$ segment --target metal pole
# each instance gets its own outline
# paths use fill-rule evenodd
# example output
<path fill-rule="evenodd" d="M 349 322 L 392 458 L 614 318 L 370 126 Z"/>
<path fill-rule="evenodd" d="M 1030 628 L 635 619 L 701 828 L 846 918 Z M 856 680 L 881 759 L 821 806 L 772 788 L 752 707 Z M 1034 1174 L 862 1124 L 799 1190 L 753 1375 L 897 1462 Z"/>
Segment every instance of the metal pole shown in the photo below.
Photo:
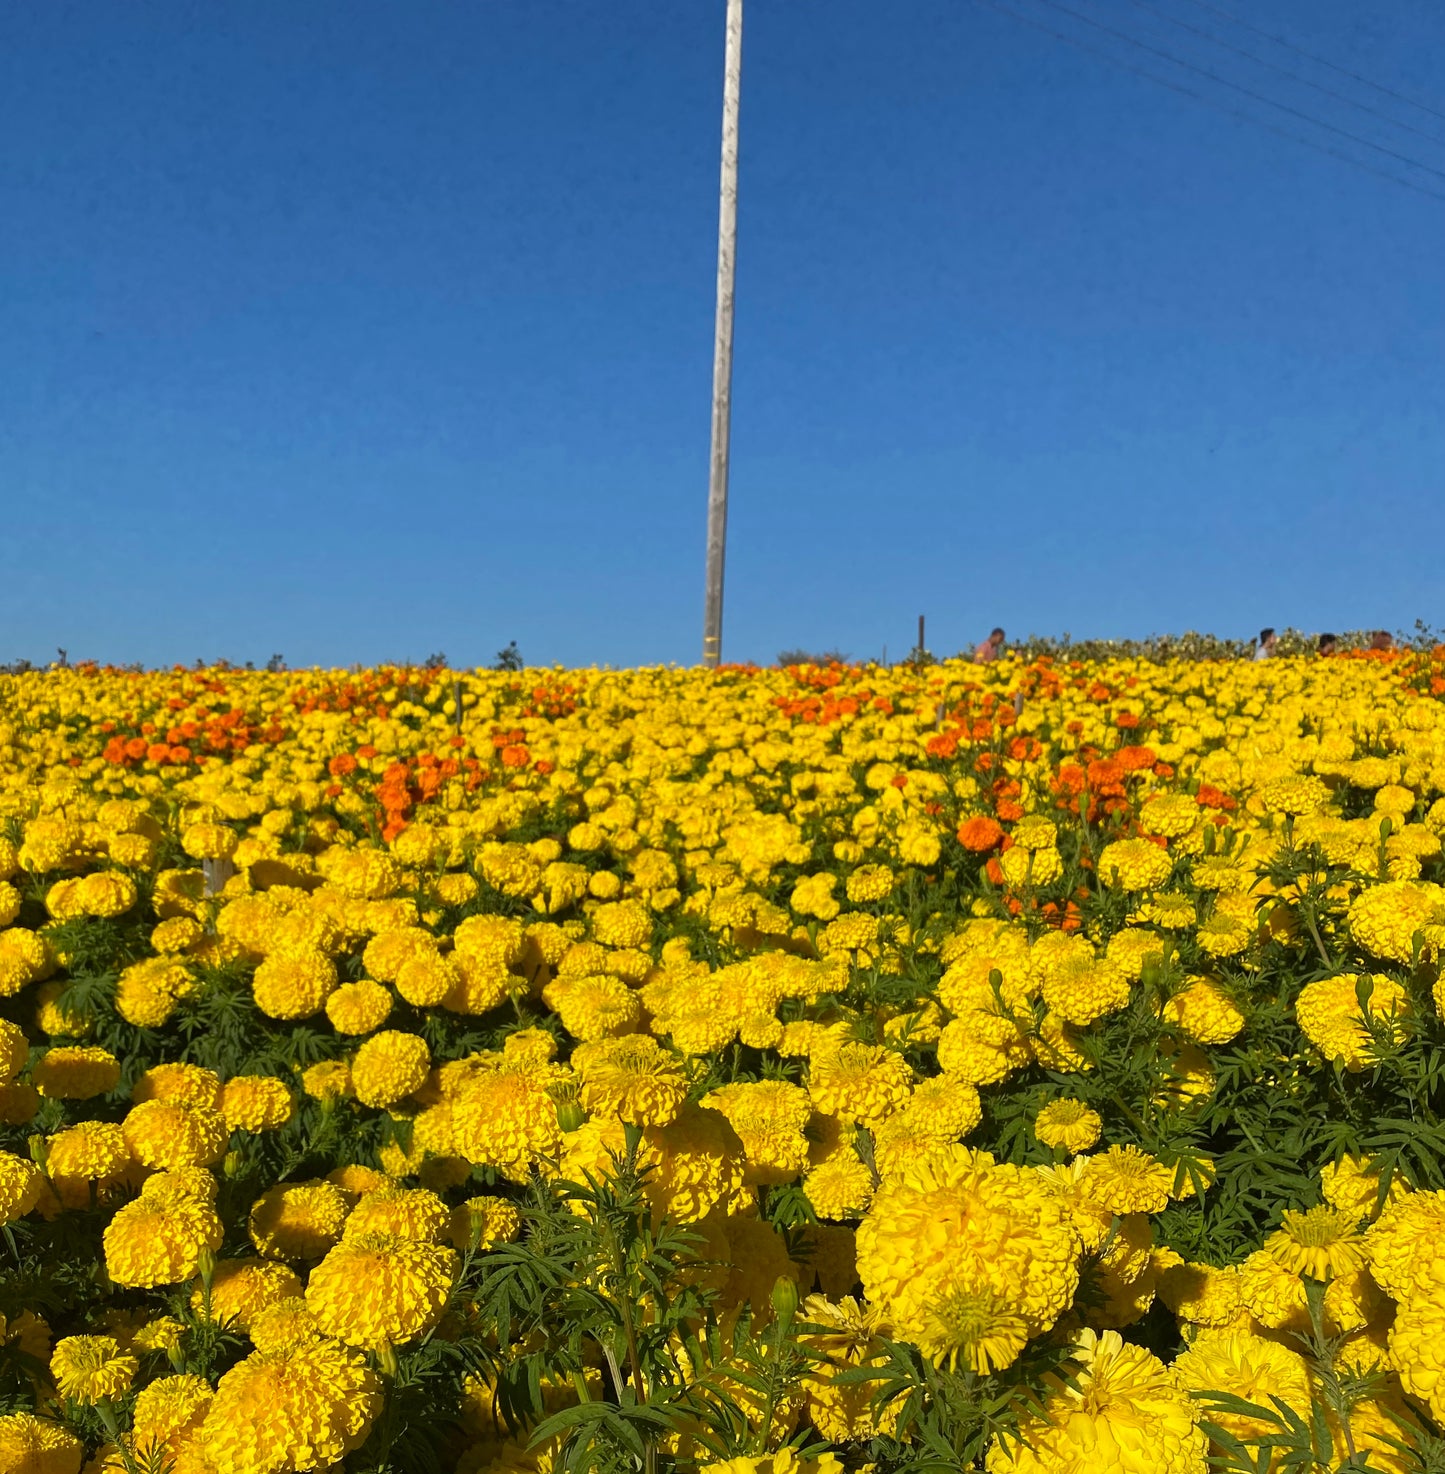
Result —
<path fill-rule="evenodd" d="M 715 341 L 707 534 L 703 654 L 704 667 L 717 667 L 721 657 L 721 645 L 728 486 L 738 180 L 738 149 L 743 0 L 728 0 L 721 166 Z"/>

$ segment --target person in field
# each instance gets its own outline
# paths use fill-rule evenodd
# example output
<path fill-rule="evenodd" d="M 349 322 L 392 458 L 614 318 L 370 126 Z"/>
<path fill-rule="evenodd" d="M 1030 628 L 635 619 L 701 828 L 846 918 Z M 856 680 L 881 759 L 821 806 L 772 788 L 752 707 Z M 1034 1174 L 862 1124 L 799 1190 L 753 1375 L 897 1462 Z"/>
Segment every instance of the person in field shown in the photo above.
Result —
<path fill-rule="evenodd" d="M 1337 636 L 1332 633 L 1322 633 L 1318 638 L 1317 652 L 1319 656 L 1326 657 L 1335 655 L 1337 651 Z"/>
<path fill-rule="evenodd" d="M 1277 642 L 1276 630 L 1269 626 L 1261 630 L 1253 658 L 1257 661 L 1271 658 L 1274 654 Z"/>
<path fill-rule="evenodd" d="M 987 639 L 977 646 L 974 653 L 975 662 L 988 662 L 998 659 L 1003 652 L 1005 644 L 1005 631 L 1000 627 L 994 627 Z"/>

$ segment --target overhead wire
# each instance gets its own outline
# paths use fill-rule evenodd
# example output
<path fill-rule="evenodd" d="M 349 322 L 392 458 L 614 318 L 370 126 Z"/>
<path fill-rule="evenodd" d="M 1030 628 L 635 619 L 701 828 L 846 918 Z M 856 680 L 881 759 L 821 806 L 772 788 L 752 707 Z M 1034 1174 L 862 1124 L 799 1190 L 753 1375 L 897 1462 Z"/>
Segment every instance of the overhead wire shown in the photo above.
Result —
<path fill-rule="evenodd" d="M 980 4 L 1027 25 L 1059 41 L 1104 60 L 1124 70 L 1191 99 L 1221 114 L 1253 125 L 1276 136 L 1298 144 L 1403 188 L 1444 203 L 1445 193 L 1390 172 L 1344 151 L 1278 125 L 1238 108 L 1230 106 L 1196 89 L 1132 63 L 1112 52 L 1057 29 L 1001 0 L 975 0 Z"/>
<path fill-rule="evenodd" d="M 1194 25 L 1171 14 L 1154 0 L 1129 0 L 1132 4 L 1156 14 L 1168 23 L 1346 105 L 1382 120 L 1390 126 L 1410 133 L 1436 144 L 1445 144 L 1445 137 L 1397 119 L 1382 110 L 1338 90 L 1325 85 L 1239 45 L 1211 30 Z"/>
<path fill-rule="evenodd" d="M 1196 74 L 1288 115 L 1387 156 L 1399 162 L 1445 180 L 1445 171 L 1285 103 L 1145 41 L 1057 0 L 1035 0 L 1035 2 L 1071 17 L 1151 55 Z"/>
<path fill-rule="evenodd" d="M 1187 2 L 1229 21 L 1280 46 L 1293 51 L 1309 60 L 1437 118 L 1445 122 L 1445 112 L 1418 101 L 1392 88 L 1308 50 L 1282 36 L 1259 27 L 1228 10 L 1204 0 L 1187 0 Z"/>

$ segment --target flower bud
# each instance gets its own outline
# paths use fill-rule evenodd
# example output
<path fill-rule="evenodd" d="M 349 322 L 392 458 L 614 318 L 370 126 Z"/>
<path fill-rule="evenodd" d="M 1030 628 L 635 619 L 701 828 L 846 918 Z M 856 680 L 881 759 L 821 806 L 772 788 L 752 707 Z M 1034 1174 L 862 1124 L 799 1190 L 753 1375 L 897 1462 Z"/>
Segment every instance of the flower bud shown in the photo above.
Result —
<path fill-rule="evenodd" d="M 563 1132 L 570 1132 L 579 1129 L 587 1118 L 586 1113 L 579 1101 L 573 1099 L 558 1102 L 555 1108 L 558 1124 Z"/>
<path fill-rule="evenodd" d="M 791 1322 L 796 1313 L 799 1302 L 798 1286 L 795 1279 L 784 1275 L 777 1278 L 771 1292 L 770 1299 L 772 1307 L 779 1320 L 785 1323 Z"/>

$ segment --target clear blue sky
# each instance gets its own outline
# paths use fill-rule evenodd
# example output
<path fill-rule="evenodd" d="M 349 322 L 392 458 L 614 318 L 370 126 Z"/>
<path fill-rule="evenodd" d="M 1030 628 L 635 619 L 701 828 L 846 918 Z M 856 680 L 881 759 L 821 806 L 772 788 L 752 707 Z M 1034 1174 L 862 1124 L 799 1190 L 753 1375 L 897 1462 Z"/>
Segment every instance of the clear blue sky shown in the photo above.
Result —
<path fill-rule="evenodd" d="M 427 656 L 482 663 L 513 637 L 531 663 L 694 661 L 700 647 L 723 0 L 245 0 L 43 0 L 0 15 L 0 656 L 163 662 L 206 656 L 312 664 Z M 786 645 L 901 654 L 922 611 L 936 652 L 974 643 L 991 625 L 1080 636 L 1439 622 L 1445 514 L 1445 206 L 1198 105 L 969 0 L 748 0 L 726 657 L 769 660 Z M 1445 110 L 1445 21 L 1436 0 L 1220 0 L 1331 58 Z M 1445 170 L 1445 147 L 1351 111 L 1170 28 L 1135 0 L 1069 0 L 1072 5 Z M 1445 122 L 1313 68 L 1311 74 L 1445 138 Z M 1056 28 L 1127 50 L 1033 0 L 1016 0 Z M 1187 0 L 1155 0 L 1172 15 L 1225 29 Z M 1286 62 L 1290 55 L 1236 30 L 1234 39 Z M 1445 178 L 1389 165 L 1444 194 Z"/>

